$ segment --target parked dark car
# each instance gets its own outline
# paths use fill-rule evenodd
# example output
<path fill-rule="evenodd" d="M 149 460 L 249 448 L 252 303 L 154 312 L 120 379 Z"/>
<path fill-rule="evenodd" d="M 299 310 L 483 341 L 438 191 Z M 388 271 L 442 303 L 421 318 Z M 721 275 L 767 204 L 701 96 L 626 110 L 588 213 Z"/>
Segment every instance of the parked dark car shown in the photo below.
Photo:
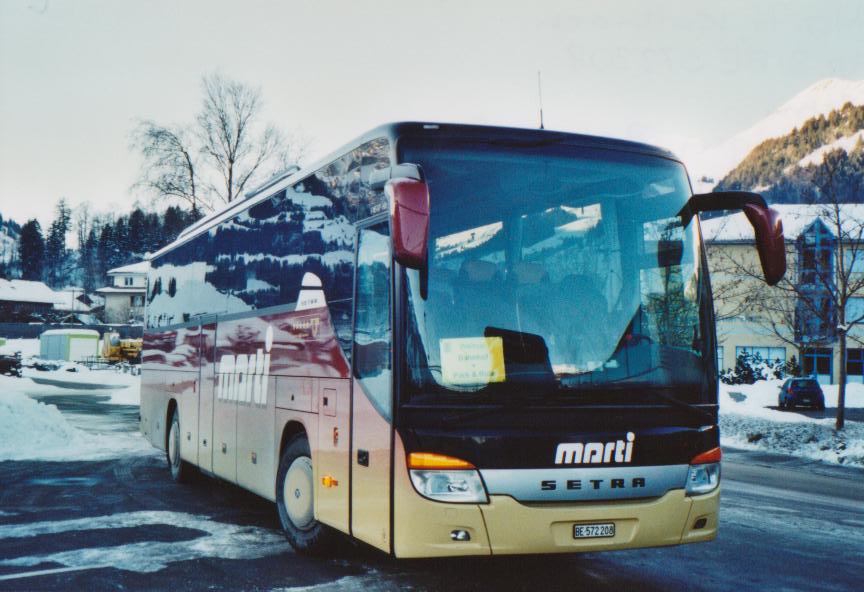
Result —
<path fill-rule="evenodd" d="M 0 375 L 14 376 L 21 377 L 21 356 L 19 352 L 13 355 L 0 355 Z"/>
<path fill-rule="evenodd" d="M 800 405 L 810 406 L 811 408 L 821 410 L 825 408 L 824 394 L 818 382 L 815 378 L 790 378 L 785 381 L 781 387 L 778 399 L 778 404 L 781 409 L 790 409 Z"/>

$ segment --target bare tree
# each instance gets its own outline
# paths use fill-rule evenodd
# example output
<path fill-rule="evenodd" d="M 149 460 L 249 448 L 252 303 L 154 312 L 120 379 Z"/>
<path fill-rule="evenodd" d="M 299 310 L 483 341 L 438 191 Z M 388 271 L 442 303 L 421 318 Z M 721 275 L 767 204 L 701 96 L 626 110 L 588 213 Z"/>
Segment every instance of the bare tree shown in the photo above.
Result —
<path fill-rule="evenodd" d="M 225 202 L 230 202 L 241 196 L 257 173 L 267 170 L 270 175 L 283 163 L 287 149 L 285 138 L 273 125 L 256 126 L 261 110 L 261 92 L 236 81 L 227 80 L 215 73 L 203 79 L 204 100 L 197 121 L 197 133 L 205 156 L 212 166 L 218 178 L 211 183 L 210 190 Z"/>
<path fill-rule="evenodd" d="M 76 233 L 77 243 L 79 250 L 84 244 L 92 224 L 92 217 L 89 202 L 83 202 L 74 209 L 74 225 Z"/>
<path fill-rule="evenodd" d="M 260 122 L 263 103 L 260 90 L 213 73 L 202 79 L 203 103 L 194 123 L 186 126 L 164 126 L 151 121 L 141 121 L 133 132 L 132 146 L 141 152 L 144 160 L 138 185 L 150 190 L 160 197 L 178 198 L 197 208 L 212 210 L 218 203 L 228 203 L 240 197 L 257 182 L 287 168 L 304 153 L 290 145 L 286 136 L 274 126 Z"/>
<path fill-rule="evenodd" d="M 838 401 L 836 428 L 843 429 L 845 420 L 845 393 L 847 381 L 847 336 L 851 328 L 864 322 L 864 310 L 852 315 L 847 315 L 851 298 L 864 295 L 864 243 L 864 217 L 850 215 L 851 208 L 843 206 L 862 201 L 864 182 L 860 166 L 854 166 L 846 152 L 841 149 L 826 154 L 822 164 L 814 170 L 813 181 L 825 202 L 821 214 L 836 238 L 835 271 L 825 266 L 817 265 L 816 281 L 824 288 L 823 294 L 827 295 L 836 311 L 836 326 L 841 364 L 838 385 Z M 831 306 L 826 307 L 818 297 L 809 299 L 803 294 L 799 294 L 807 307 L 827 324 L 831 322 L 830 313 Z M 858 152 L 856 158 L 864 162 L 864 153 Z"/>
<path fill-rule="evenodd" d="M 709 241 L 707 248 L 711 268 L 713 297 L 716 304 L 715 317 L 717 322 L 741 320 L 762 330 L 763 334 L 776 338 L 796 350 L 800 361 L 800 344 L 796 339 L 796 301 L 780 288 L 768 286 L 763 280 L 762 270 L 757 258 L 751 255 L 752 247 L 746 244 L 746 251 L 730 249 L 728 245 L 720 245 Z M 788 264 L 786 278 L 798 276 L 795 258 L 787 256 Z"/>
<path fill-rule="evenodd" d="M 840 364 L 836 429 L 843 429 L 845 421 L 845 395 L 847 380 L 846 360 L 848 338 L 864 346 L 864 339 L 849 332 L 855 327 L 864 325 L 864 306 L 856 310 L 850 304 L 853 298 L 864 298 L 864 212 L 860 205 L 864 199 L 863 152 L 856 152 L 851 156 L 841 149 L 827 153 L 821 165 L 806 170 L 809 181 L 817 191 L 818 203 L 810 205 L 810 215 L 823 223 L 830 237 L 830 245 L 808 243 L 808 237 L 799 237 L 796 253 L 784 279 L 773 288 L 765 288 L 758 280 L 762 277 L 754 260 L 737 256 L 717 245 L 713 245 L 715 267 L 738 276 L 741 280 L 727 290 L 738 298 L 737 307 L 749 311 L 748 319 L 771 330 L 776 337 L 799 348 L 829 346 L 836 341 L 839 347 Z"/>
<path fill-rule="evenodd" d="M 186 128 L 178 126 L 170 127 L 163 126 L 152 121 L 141 121 L 133 132 L 132 145 L 141 152 L 144 159 L 142 164 L 140 178 L 136 186 L 150 190 L 159 198 L 177 198 L 190 204 L 194 210 L 198 208 L 212 209 L 212 204 L 200 196 L 197 184 L 197 168 L 196 157 L 197 149 L 192 146 L 191 134 Z"/>

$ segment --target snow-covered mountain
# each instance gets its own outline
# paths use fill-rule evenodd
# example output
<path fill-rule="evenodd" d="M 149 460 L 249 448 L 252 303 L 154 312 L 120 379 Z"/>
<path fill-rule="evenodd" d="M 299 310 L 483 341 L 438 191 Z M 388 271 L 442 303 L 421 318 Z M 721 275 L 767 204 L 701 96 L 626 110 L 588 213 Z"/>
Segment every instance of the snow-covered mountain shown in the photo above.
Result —
<path fill-rule="evenodd" d="M 785 135 L 809 119 L 819 115 L 825 115 L 849 102 L 855 105 L 864 105 L 864 81 L 853 81 L 837 79 L 824 79 L 813 84 L 785 103 L 768 116 L 716 146 L 705 151 L 695 159 L 691 172 L 696 179 L 706 176 L 718 181 L 735 167 L 757 146 L 765 140 Z"/>

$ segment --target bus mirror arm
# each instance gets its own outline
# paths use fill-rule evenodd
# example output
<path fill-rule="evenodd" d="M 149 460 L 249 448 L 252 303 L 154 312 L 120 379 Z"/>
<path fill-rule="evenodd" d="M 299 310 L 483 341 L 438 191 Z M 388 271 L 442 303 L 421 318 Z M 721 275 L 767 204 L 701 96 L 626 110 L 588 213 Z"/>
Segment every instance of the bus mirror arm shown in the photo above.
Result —
<path fill-rule="evenodd" d="M 371 172 L 369 179 L 370 189 L 377 191 L 384 189 L 386 183 L 392 179 L 401 178 L 406 178 L 421 181 L 423 180 L 422 170 L 419 165 L 408 163 L 403 163 L 380 169 L 376 169 Z"/>
<path fill-rule="evenodd" d="M 689 224 L 694 216 L 701 212 L 739 209 L 743 211 L 754 230 L 756 245 L 765 280 L 768 285 L 775 285 L 784 277 L 786 269 L 786 255 L 782 221 L 777 211 L 770 208 L 762 196 L 757 193 L 738 191 L 693 194 L 679 213 L 685 227 Z"/>

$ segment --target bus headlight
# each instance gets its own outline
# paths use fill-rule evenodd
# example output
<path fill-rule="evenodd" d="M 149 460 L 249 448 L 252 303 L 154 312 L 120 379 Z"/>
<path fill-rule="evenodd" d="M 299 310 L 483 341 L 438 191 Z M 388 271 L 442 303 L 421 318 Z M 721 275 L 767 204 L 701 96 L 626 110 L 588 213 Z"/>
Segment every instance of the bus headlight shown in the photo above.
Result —
<path fill-rule="evenodd" d="M 482 480 L 475 466 L 468 461 L 436 453 L 422 452 L 413 452 L 408 455 L 407 463 L 412 482 L 417 492 L 423 496 L 436 501 L 447 502 L 474 503 L 487 503 L 488 499 Z"/>
<path fill-rule="evenodd" d="M 691 465 L 688 472 L 686 488 L 687 495 L 698 495 L 708 493 L 712 491 L 719 485 L 720 477 L 720 463 L 710 463 L 712 464 Z"/>
<path fill-rule="evenodd" d="M 721 449 L 718 447 L 696 456 L 690 462 L 685 489 L 687 495 L 699 495 L 709 493 L 719 486 L 721 470 L 720 466 L 721 454 Z"/>
<path fill-rule="evenodd" d="M 410 476 L 416 490 L 423 496 L 436 501 L 447 502 L 476 503 L 488 503 L 487 495 L 478 471 L 474 470 L 425 470 L 411 469 Z"/>

